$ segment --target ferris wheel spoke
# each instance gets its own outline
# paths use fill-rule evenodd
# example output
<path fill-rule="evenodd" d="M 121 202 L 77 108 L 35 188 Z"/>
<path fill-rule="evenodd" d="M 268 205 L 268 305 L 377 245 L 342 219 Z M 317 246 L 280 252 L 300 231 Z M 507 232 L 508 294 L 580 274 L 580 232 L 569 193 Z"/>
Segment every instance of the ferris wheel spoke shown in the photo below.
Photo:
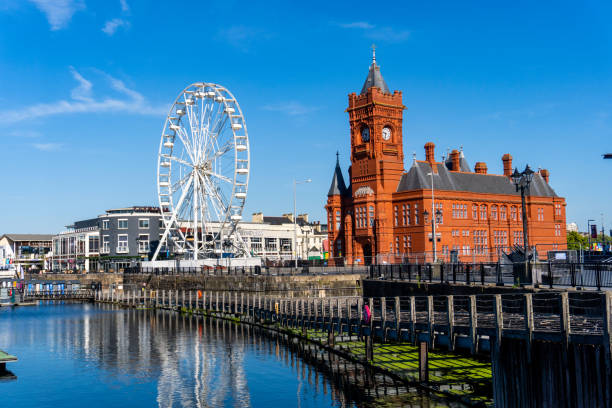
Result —
<path fill-rule="evenodd" d="M 176 162 L 188 167 L 193 168 L 193 164 L 179 158 L 175 156 L 162 156 L 165 158 Z"/>
<path fill-rule="evenodd" d="M 171 186 L 170 190 L 171 194 L 173 194 L 179 190 L 187 181 L 191 176 L 194 173 L 192 172 L 188 172 L 184 177 L 180 179 L 175 183 Z"/>
<path fill-rule="evenodd" d="M 216 173 L 211 171 L 207 171 L 205 172 L 208 176 L 212 176 L 229 183 L 233 183 L 233 180 L 227 177 Z"/>
<path fill-rule="evenodd" d="M 184 146 L 184 150 L 186 151 L 193 163 L 197 163 L 196 162 L 192 153 L 193 149 L 190 143 L 189 144 L 188 136 L 185 131 L 183 127 L 181 127 L 176 133 L 179 137 Z"/>
<path fill-rule="evenodd" d="M 216 197 L 217 193 L 216 188 L 209 178 L 205 175 L 199 174 L 200 178 L 205 186 L 214 211 L 216 212 L 217 220 L 222 221 L 221 217 L 225 211 L 225 207 L 222 202 L 217 202 L 211 199 Z"/>

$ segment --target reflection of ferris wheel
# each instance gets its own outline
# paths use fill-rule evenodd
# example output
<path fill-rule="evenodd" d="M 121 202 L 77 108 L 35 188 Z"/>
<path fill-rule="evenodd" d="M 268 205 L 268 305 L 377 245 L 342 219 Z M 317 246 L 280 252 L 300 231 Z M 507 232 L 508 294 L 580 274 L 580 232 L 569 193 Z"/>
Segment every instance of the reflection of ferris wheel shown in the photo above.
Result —
<path fill-rule="evenodd" d="M 209 257 L 211 253 L 224 248 L 242 246 L 236 230 L 246 200 L 249 176 L 249 141 L 245 122 L 238 103 L 232 94 L 222 86 L 209 83 L 194 83 L 182 91 L 171 108 L 164 127 L 159 148 L 157 175 L 158 193 L 163 222 L 163 234 L 152 260 L 156 260 L 161 247 L 166 245 L 169 250 L 173 244 L 175 252 L 186 254 L 193 259 Z"/>

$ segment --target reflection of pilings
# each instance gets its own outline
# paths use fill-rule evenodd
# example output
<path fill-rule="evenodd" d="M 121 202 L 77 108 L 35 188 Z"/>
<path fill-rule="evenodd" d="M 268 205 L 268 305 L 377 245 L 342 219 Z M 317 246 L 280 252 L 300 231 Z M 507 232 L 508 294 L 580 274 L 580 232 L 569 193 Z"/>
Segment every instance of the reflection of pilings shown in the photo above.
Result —
<path fill-rule="evenodd" d="M 391 314 L 385 307 L 385 302 L 378 300 L 376 304 L 369 301 L 373 315 L 371 323 L 364 324 L 362 312 L 363 300 L 359 298 L 307 299 L 281 299 L 256 295 L 248 296 L 237 296 L 236 292 L 228 293 L 203 292 L 202 297 L 198 299 L 195 312 L 222 318 L 237 320 L 252 324 L 265 326 L 269 330 L 292 331 L 291 336 L 295 339 L 299 327 L 324 331 L 331 335 L 328 337 L 346 336 L 345 339 L 353 341 L 364 336 L 374 336 L 373 330 L 377 328 L 373 323 L 375 318 L 378 319 L 379 329 L 386 336 L 387 323 L 392 323 Z M 356 361 L 357 358 L 342 350 L 322 345 L 323 349 L 330 351 L 321 354 L 339 355 L 350 359 L 352 363 L 362 367 L 361 374 L 353 377 L 364 378 L 360 386 L 373 389 L 373 396 L 378 395 L 379 379 L 387 389 L 387 376 L 390 383 L 398 381 L 403 383 L 402 387 L 393 385 L 396 390 L 405 389 L 413 385 L 410 381 L 398 375 L 377 367 L 368 366 L 368 362 Z M 180 309 L 180 297 L 175 294 L 164 307 L 174 310 Z M 343 365 L 337 364 L 327 364 L 332 372 L 342 372 Z M 396 310 L 400 310 L 400 302 L 395 302 Z M 236 319 L 239 310 L 244 312 L 240 315 L 240 319 Z M 287 355 L 278 356 L 287 362 Z M 336 362 L 335 357 L 329 357 L 328 361 Z M 397 325 L 394 334 L 399 335 Z M 327 385 L 322 391 L 327 394 Z M 215 319 L 217 326 L 221 320 Z M 380 307 L 382 303 L 382 322 Z M 396 323 L 400 316 L 396 314 Z M 429 325 L 431 334 L 433 325 Z M 263 340 L 259 337 L 260 345 Z M 385 395 L 384 391 L 379 395 Z M 166 297 L 162 294 L 162 299 Z M 428 304 L 432 304 L 429 299 Z"/>

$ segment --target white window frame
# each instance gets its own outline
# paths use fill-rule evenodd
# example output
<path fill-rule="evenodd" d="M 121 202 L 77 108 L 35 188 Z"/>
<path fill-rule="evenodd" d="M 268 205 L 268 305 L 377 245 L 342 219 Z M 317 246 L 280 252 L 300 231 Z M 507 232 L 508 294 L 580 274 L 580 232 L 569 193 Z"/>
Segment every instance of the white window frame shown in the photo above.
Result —
<path fill-rule="evenodd" d="M 118 219 L 118 229 L 121 230 L 127 230 L 129 225 L 129 220 L 127 219 Z M 122 220 L 126 222 L 126 227 L 124 228 L 121 227 Z"/>
<path fill-rule="evenodd" d="M 106 219 L 102 220 L 102 229 L 104 230 L 108 230 L 109 228 L 110 221 L 109 219 Z"/>
<path fill-rule="evenodd" d="M 110 236 L 108 235 L 104 235 L 102 236 L 101 249 L 100 247 L 101 253 L 109 253 L 110 251 Z"/>
<path fill-rule="evenodd" d="M 150 250 L 150 245 L 149 234 L 139 234 L 138 245 L 139 254 L 140 253 L 148 253 Z M 146 237 L 146 240 L 143 240 L 142 237 Z M 143 245 L 143 242 L 146 242 L 146 246 Z"/>
<path fill-rule="evenodd" d="M 149 223 L 149 218 L 139 218 L 138 221 L 138 225 L 139 229 L 149 229 L 150 221 Z M 141 226 L 141 222 L 144 221 L 146 221 L 146 227 Z"/>
<path fill-rule="evenodd" d="M 129 235 L 127 234 L 118 234 L 117 237 L 117 253 L 128 253 L 129 251 Z M 122 241 L 126 243 L 126 245 L 121 245 Z M 125 240 L 120 239 L 125 236 Z"/>

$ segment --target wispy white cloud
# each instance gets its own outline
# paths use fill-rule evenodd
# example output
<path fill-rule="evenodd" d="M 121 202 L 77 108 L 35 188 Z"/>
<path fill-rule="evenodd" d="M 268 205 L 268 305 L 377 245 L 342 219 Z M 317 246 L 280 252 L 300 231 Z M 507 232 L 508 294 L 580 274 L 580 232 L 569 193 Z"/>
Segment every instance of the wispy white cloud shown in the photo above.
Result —
<path fill-rule="evenodd" d="M 354 28 L 367 29 L 371 29 L 375 27 L 376 26 L 367 22 L 359 21 L 360 22 L 343 23 L 339 23 L 338 25 L 343 28 Z"/>
<path fill-rule="evenodd" d="M 258 40 L 271 38 L 272 35 L 268 32 L 257 28 L 241 25 L 236 25 L 219 31 L 217 37 L 243 52 L 250 52 L 252 44 Z"/>
<path fill-rule="evenodd" d="M 80 0 L 29 0 L 35 4 L 37 8 L 45 14 L 52 30 L 59 30 L 66 27 L 74 14 L 76 12 L 85 8 L 84 3 Z"/>
<path fill-rule="evenodd" d="M 365 32 L 364 36 L 373 40 L 380 41 L 384 41 L 392 43 L 397 43 L 406 41 L 410 36 L 411 32 L 409 30 L 397 29 L 389 27 L 380 27 L 378 28 L 370 29 Z"/>
<path fill-rule="evenodd" d="M 71 67 L 72 76 L 80 84 L 71 90 L 71 100 L 59 100 L 54 102 L 38 104 L 4 111 L 0 111 L 0 122 L 13 123 L 25 120 L 64 114 L 89 113 L 120 112 L 138 115 L 166 115 L 168 107 L 151 105 L 142 94 L 126 86 L 122 81 L 102 72 L 108 81 L 112 89 L 125 96 L 124 98 L 110 97 L 104 97 L 100 99 L 95 99 L 92 94 L 92 83 Z"/>
<path fill-rule="evenodd" d="M 122 11 L 125 12 L 129 12 L 129 5 L 128 5 L 126 0 L 120 0 L 121 8 Z"/>
<path fill-rule="evenodd" d="M 56 151 L 61 149 L 63 145 L 59 143 L 35 143 L 31 145 L 36 149 L 42 151 Z"/>
<path fill-rule="evenodd" d="M 130 23 L 126 20 L 119 18 L 114 18 L 114 19 L 107 21 L 102 29 L 102 31 L 106 34 L 110 36 L 114 35 L 117 30 L 121 27 L 128 27 Z"/>
<path fill-rule="evenodd" d="M 32 139 L 41 137 L 42 135 L 40 132 L 32 130 L 22 130 L 18 129 L 10 132 L 9 131 L 9 136 L 19 138 L 28 138 Z"/>
<path fill-rule="evenodd" d="M 283 113 L 292 116 L 302 116 L 315 111 L 319 109 L 319 107 L 310 106 L 306 106 L 299 102 L 295 101 L 290 101 L 281 103 L 263 106 L 264 111 L 265 110 Z"/>
<path fill-rule="evenodd" d="M 410 37 L 411 33 L 409 30 L 396 28 L 388 26 L 378 26 L 365 21 L 355 21 L 357 22 L 341 23 L 335 23 L 335 25 L 345 29 L 353 29 L 360 30 L 363 36 L 372 40 L 396 43 L 405 41 Z"/>
<path fill-rule="evenodd" d="M 92 100 L 91 92 L 92 88 L 92 83 L 86 79 L 71 66 L 70 65 L 70 70 L 73 76 L 80 84 L 70 92 L 73 99 L 87 102 Z"/>

